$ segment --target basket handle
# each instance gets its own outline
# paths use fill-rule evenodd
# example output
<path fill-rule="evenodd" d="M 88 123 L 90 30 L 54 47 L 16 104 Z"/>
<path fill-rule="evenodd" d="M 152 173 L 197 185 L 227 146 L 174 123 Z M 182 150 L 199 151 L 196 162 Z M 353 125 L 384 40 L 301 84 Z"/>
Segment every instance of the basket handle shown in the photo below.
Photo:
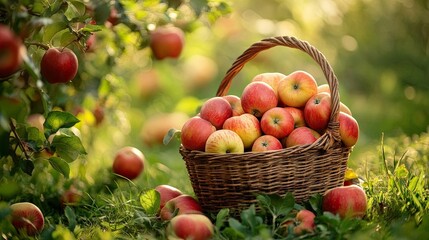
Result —
<path fill-rule="evenodd" d="M 323 54 L 317 49 L 305 41 L 300 40 L 294 37 L 286 36 L 279 36 L 277 37 L 273 37 L 267 38 L 253 44 L 238 57 L 230 68 L 221 82 L 217 91 L 216 96 L 223 96 L 227 94 L 231 85 L 233 78 L 237 75 L 247 62 L 254 58 L 258 53 L 276 46 L 282 46 L 299 49 L 311 56 L 320 66 L 327 80 L 331 93 L 331 109 L 332 109 L 328 126 L 327 131 L 326 131 L 331 139 L 337 141 L 340 139 L 338 118 L 340 101 L 339 102 L 338 80 L 332 68 Z"/>

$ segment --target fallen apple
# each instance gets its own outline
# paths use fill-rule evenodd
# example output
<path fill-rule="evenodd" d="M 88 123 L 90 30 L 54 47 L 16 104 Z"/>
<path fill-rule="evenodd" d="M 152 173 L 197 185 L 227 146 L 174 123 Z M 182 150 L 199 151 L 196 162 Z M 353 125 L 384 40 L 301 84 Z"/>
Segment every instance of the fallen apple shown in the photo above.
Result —
<path fill-rule="evenodd" d="M 204 215 L 200 214 L 186 214 L 182 215 L 179 215 L 172 218 L 167 227 L 167 235 L 168 239 L 183 239 L 202 240 L 206 240 L 211 239 L 214 233 L 214 228 L 212 223 L 209 218 Z"/>
<path fill-rule="evenodd" d="M 120 149 L 116 154 L 113 162 L 112 169 L 114 173 L 122 176 L 132 180 L 138 177 L 144 169 L 145 156 L 140 150 L 134 147 L 127 146 Z"/>
<path fill-rule="evenodd" d="M 11 218 L 12 224 L 18 231 L 24 231 L 27 235 L 31 236 L 35 236 L 43 230 L 44 224 L 44 217 L 42 212 L 37 206 L 32 203 L 28 202 L 21 202 L 19 203 L 15 203 L 10 206 L 11 210 L 12 210 L 11 214 Z"/>
<path fill-rule="evenodd" d="M 171 199 L 165 203 L 164 207 L 160 210 L 160 218 L 165 221 L 166 220 L 171 220 L 174 216 L 175 212 L 177 215 L 188 214 L 200 214 L 202 213 L 202 209 L 198 201 L 190 195 L 183 194 Z"/>
<path fill-rule="evenodd" d="M 169 185 L 168 185 L 162 184 L 164 185 L 159 185 L 155 187 L 155 189 L 160 195 L 160 209 L 162 209 L 165 205 L 165 203 L 174 198 L 178 196 L 182 195 L 182 192 L 178 189 Z"/>
<path fill-rule="evenodd" d="M 322 205 L 322 210 L 325 211 L 330 212 L 335 215 L 338 214 L 342 219 L 347 218 L 362 218 L 366 214 L 367 206 L 367 199 L 365 191 L 360 187 L 356 185 L 352 185 L 348 186 L 342 186 L 333 188 L 326 191 L 323 196 Z"/>

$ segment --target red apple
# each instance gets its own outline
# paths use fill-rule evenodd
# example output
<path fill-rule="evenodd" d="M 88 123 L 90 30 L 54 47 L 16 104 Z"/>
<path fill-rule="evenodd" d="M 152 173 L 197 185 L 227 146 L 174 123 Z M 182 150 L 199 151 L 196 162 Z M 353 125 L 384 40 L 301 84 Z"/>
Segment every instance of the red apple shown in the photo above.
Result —
<path fill-rule="evenodd" d="M 22 42 L 9 27 L 4 25 L 0 24 L 0 78 L 6 77 L 16 72 L 19 68 L 23 61 L 21 53 L 21 48 L 23 47 Z"/>
<path fill-rule="evenodd" d="M 183 239 L 202 240 L 206 240 L 211 239 L 214 233 L 214 228 L 212 223 L 209 218 L 204 215 L 200 214 L 185 214 L 183 215 L 179 215 L 172 218 L 167 227 L 167 233 L 168 239 Z"/>
<path fill-rule="evenodd" d="M 261 128 L 264 133 L 275 137 L 279 139 L 287 136 L 291 133 L 294 128 L 294 119 L 290 113 L 284 108 L 280 107 L 275 107 L 270 109 L 264 113 L 260 121 Z"/>
<path fill-rule="evenodd" d="M 202 213 L 202 209 L 198 201 L 190 195 L 183 194 L 167 201 L 162 209 L 161 208 L 160 214 L 160 218 L 163 220 L 171 220 L 174 216 L 175 211 L 177 211 L 177 215 L 188 214 L 200 214 Z"/>
<path fill-rule="evenodd" d="M 74 79 L 77 73 L 78 67 L 78 60 L 74 52 L 67 48 L 51 48 L 46 51 L 41 60 L 40 70 L 42 75 L 48 82 L 53 84 L 58 83 L 66 83 Z"/>
<path fill-rule="evenodd" d="M 298 127 L 292 131 L 286 139 L 286 147 L 290 147 L 298 145 L 305 145 L 313 143 L 320 137 L 320 134 L 312 129 L 307 127 Z"/>
<path fill-rule="evenodd" d="M 359 137 L 359 127 L 358 123 L 351 115 L 341 112 L 340 111 L 338 120 L 339 122 L 339 130 L 342 142 L 343 142 L 346 147 L 351 147 L 355 145 L 356 144 Z"/>
<path fill-rule="evenodd" d="M 207 140 L 205 148 L 205 152 L 212 153 L 243 153 L 244 151 L 244 146 L 242 141 L 239 135 L 233 131 L 231 130 L 225 129 L 221 129 L 212 133 Z"/>
<path fill-rule="evenodd" d="M 82 197 L 82 192 L 73 185 L 71 187 L 64 192 L 63 193 L 60 198 L 60 202 L 62 206 L 77 204 L 81 199 Z"/>
<path fill-rule="evenodd" d="M 12 210 L 11 214 L 11 218 L 12 224 L 17 230 L 17 231 L 21 231 L 25 232 L 28 236 L 33 236 L 41 232 L 44 226 L 44 217 L 42 212 L 37 206 L 32 203 L 28 202 L 21 202 L 19 203 L 15 203 L 10 206 L 11 210 Z"/>
<path fill-rule="evenodd" d="M 109 15 L 107 20 L 106 21 L 107 25 L 114 26 L 116 26 L 120 21 L 120 16 L 117 10 L 113 5 L 110 9 Z"/>
<path fill-rule="evenodd" d="M 247 149 L 251 148 L 255 140 L 262 135 L 259 121 L 254 115 L 247 113 L 238 116 L 234 116 L 226 120 L 223 125 L 223 129 L 228 129 L 233 131 L 239 135 L 244 145 L 244 148 Z"/>
<path fill-rule="evenodd" d="M 232 108 L 228 101 L 225 99 L 221 97 L 213 97 L 204 102 L 201 107 L 200 112 L 200 117 L 208 121 L 214 126 L 217 128 L 215 129 L 221 129 L 225 120 L 231 117 L 232 115 Z"/>
<path fill-rule="evenodd" d="M 260 81 L 264 82 L 270 85 L 274 90 L 277 96 L 278 92 L 278 85 L 281 79 L 282 79 L 287 76 L 286 75 L 276 72 L 269 72 L 265 73 L 262 73 L 255 76 L 252 80 L 252 82 L 259 81 Z"/>
<path fill-rule="evenodd" d="M 196 116 L 189 119 L 183 126 L 181 132 L 181 142 L 184 148 L 191 150 L 196 150 L 203 151 L 205 150 L 206 142 L 208 138 L 212 133 L 216 131 L 216 129 L 210 122 L 199 117 Z"/>
<path fill-rule="evenodd" d="M 304 116 L 306 124 L 311 128 L 317 131 L 323 130 L 327 128 L 329 122 L 331 111 L 331 98 L 329 94 L 323 92 L 315 95 L 310 98 L 306 104 L 304 108 Z"/>
<path fill-rule="evenodd" d="M 284 104 L 284 106 L 297 107 L 303 107 L 306 103 L 313 95 L 317 93 L 317 85 L 316 81 L 312 75 L 304 71 L 295 71 L 284 78 L 279 82 L 278 89 L 278 94 L 280 102 Z"/>
<path fill-rule="evenodd" d="M 279 139 L 273 136 L 269 135 L 263 135 L 258 138 L 257 138 L 253 144 L 252 149 L 251 151 L 256 152 L 262 152 L 272 150 L 278 150 L 283 148 L 282 144 Z"/>
<path fill-rule="evenodd" d="M 230 104 L 232 109 L 232 116 L 237 116 L 241 115 L 245 113 L 243 109 L 241 104 L 241 100 L 238 96 L 234 95 L 227 95 L 222 97 L 227 100 Z"/>
<path fill-rule="evenodd" d="M 361 218 L 365 215 L 367 207 L 367 199 L 365 191 L 361 187 L 354 185 L 348 186 L 342 186 L 330 189 L 325 192 L 323 197 L 322 206 L 323 211 L 327 211 L 332 213 L 336 215 L 337 214 L 342 218 Z"/>
<path fill-rule="evenodd" d="M 160 209 L 162 209 L 165 205 L 165 203 L 174 198 L 178 196 L 182 195 L 182 192 L 178 189 L 169 185 L 159 185 L 155 187 L 155 189 L 160 195 Z"/>
<path fill-rule="evenodd" d="M 292 107 L 285 107 L 285 108 L 292 116 L 294 120 L 294 128 L 305 126 L 306 126 L 305 120 L 304 118 L 304 114 L 303 110 L 298 108 Z"/>
<path fill-rule="evenodd" d="M 294 227 L 294 234 L 296 235 L 300 235 L 306 232 L 314 232 L 315 224 L 314 220 L 315 216 L 315 214 L 309 210 L 303 209 L 298 212 L 295 218 L 296 222 L 297 222 L 297 226 Z"/>
<path fill-rule="evenodd" d="M 272 108 L 277 106 L 278 102 L 277 95 L 271 86 L 264 82 L 259 81 L 255 81 L 248 84 L 244 89 L 241 96 L 241 102 L 243 110 L 247 113 L 253 114 L 257 117 L 261 117 L 266 111 Z"/>
<path fill-rule="evenodd" d="M 184 35 L 183 31 L 179 28 L 172 26 L 163 26 L 157 28 L 150 33 L 150 47 L 152 51 L 155 58 L 161 60 L 165 58 L 178 58 L 181 54 L 184 43 Z"/>
<path fill-rule="evenodd" d="M 132 147 L 128 146 L 122 148 L 116 153 L 113 164 L 112 168 L 114 173 L 122 176 L 132 180 L 138 177 L 144 169 L 144 165 L 145 159 L 144 155 L 139 149 Z"/>

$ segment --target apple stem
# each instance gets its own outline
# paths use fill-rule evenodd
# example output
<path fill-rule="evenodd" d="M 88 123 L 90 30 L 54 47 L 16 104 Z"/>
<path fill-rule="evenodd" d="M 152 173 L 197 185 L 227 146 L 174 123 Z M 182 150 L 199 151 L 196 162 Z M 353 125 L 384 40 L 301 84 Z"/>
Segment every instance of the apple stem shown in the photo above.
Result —
<path fill-rule="evenodd" d="M 37 42 L 25 42 L 25 44 L 31 46 L 29 45 L 33 45 L 43 48 L 44 50 L 48 50 L 49 48 L 49 46 L 45 44 Z"/>
<path fill-rule="evenodd" d="M 30 157 L 27 152 L 21 139 L 17 133 L 16 130 L 16 128 L 12 120 L 13 119 L 9 119 L 9 122 L 11 129 L 12 132 L 18 141 L 18 145 L 24 154 L 26 159 L 26 160 L 30 160 Z"/>

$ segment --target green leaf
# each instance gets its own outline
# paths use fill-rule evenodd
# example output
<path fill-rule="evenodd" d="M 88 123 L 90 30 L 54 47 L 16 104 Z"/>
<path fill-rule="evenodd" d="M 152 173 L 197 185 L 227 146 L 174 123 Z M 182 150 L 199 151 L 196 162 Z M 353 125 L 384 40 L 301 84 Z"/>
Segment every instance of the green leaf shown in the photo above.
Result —
<path fill-rule="evenodd" d="M 216 228 L 220 229 L 224 224 L 225 223 L 227 218 L 229 215 L 230 210 L 228 209 L 221 209 L 218 213 L 216 217 L 216 222 L 215 224 Z"/>
<path fill-rule="evenodd" d="M 62 135 L 57 135 L 53 138 L 51 146 L 52 146 L 56 149 L 55 150 L 58 155 L 69 163 L 75 161 L 79 156 L 80 155 L 86 154 L 85 148 L 83 146 L 81 142 L 80 138 L 74 135 L 70 135 L 60 134 Z"/>
<path fill-rule="evenodd" d="M 63 175 L 67 178 L 69 177 L 70 169 L 69 164 L 63 159 L 59 157 L 51 157 L 50 159 L 49 157 L 49 162 L 53 168 Z"/>
<path fill-rule="evenodd" d="M 289 214 L 289 212 L 293 209 L 295 205 L 295 201 L 293 196 L 291 193 L 287 193 L 284 197 L 281 197 L 281 196 L 277 194 L 263 195 L 258 195 L 257 198 L 258 201 L 260 206 L 265 210 L 276 216 L 285 215 Z"/>
<path fill-rule="evenodd" d="M 181 131 L 177 129 L 171 128 L 173 129 L 170 129 L 164 137 L 163 139 L 163 143 L 164 145 L 168 145 L 173 138 L 176 137 L 180 139 L 180 137 Z"/>
<path fill-rule="evenodd" d="M 72 19 L 78 18 L 84 15 L 85 11 L 85 6 L 83 2 L 79 1 L 68 1 L 68 5 L 67 9 L 64 14 L 69 21 L 74 20 Z"/>
<path fill-rule="evenodd" d="M 49 43 L 54 38 L 56 34 L 66 29 L 67 27 L 66 23 L 58 21 L 49 25 L 44 28 L 45 29 L 43 35 L 42 40 L 43 38 L 43 42 Z"/>
<path fill-rule="evenodd" d="M 74 211 L 70 206 L 66 206 L 64 210 L 64 212 L 69 224 L 68 225 L 68 229 L 73 232 L 77 224 L 76 215 Z"/>
<path fill-rule="evenodd" d="M 22 160 L 20 163 L 20 167 L 22 171 L 30 176 L 31 176 L 34 169 L 34 163 L 32 161 L 28 160 Z"/>
<path fill-rule="evenodd" d="M 56 111 L 50 111 L 47 116 L 44 124 L 45 132 L 45 136 L 48 136 L 52 134 L 57 132 L 60 128 L 69 128 L 73 126 L 80 121 L 75 116 L 68 112 Z"/>
<path fill-rule="evenodd" d="M 140 203 L 146 213 L 150 215 L 153 215 L 157 213 L 160 207 L 160 196 L 159 192 L 154 189 L 150 189 L 150 190 L 145 191 L 140 194 Z"/>
<path fill-rule="evenodd" d="M 34 150 L 38 151 L 42 149 L 43 148 L 46 141 L 46 137 L 45 136 L 38 128 L 34 127 L 28 127 L 27 130 L 27 140 Z"/>

